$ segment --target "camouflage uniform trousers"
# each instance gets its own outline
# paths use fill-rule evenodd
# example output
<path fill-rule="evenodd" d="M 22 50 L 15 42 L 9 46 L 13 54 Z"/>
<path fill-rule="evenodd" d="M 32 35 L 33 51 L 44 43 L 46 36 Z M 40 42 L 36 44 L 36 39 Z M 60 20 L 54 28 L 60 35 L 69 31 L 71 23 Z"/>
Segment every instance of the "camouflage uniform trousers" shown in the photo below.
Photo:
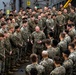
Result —
<path fill-rule="evenodd" d="M 5 72 L 5 60 L 3 61 L 4 60 L 0 60 L 0 72 L 1 74 Z"/>
<path fill-rule="evenodd" d="M 33 46 L 33 51 L 32 52 L 37 54 L 40 60 L 41 58 L 42 60 L 42 55 L 43 47 L 39 47 Z"/>

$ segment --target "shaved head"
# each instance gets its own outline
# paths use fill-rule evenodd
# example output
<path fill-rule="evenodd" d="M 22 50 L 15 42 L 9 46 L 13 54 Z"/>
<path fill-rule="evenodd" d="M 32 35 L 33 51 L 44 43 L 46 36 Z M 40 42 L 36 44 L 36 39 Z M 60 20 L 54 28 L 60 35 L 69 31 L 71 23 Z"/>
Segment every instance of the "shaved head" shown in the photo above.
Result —
<path fill-rule="evenodd" d="M 46 51 L 42 51 L 42 55 L 43 57 L 47 57 L 48 56 L 48 52 Z"/>
<path fill-rule="evenodd" d="M 35 29 L 36 32 L 39 32 L 40 31 L 40 27 L 38 26 L 36 26 Z"/>

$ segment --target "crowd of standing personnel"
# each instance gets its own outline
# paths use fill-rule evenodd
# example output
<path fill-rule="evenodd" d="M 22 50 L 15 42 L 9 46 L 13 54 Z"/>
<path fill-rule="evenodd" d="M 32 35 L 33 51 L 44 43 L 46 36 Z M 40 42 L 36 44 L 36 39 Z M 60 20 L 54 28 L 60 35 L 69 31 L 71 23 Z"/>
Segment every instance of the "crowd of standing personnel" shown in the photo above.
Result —
<path fill-rule="evenodd" d="M 17 70 L 18 66 L 20 66 L 22 62 L 23 63 L 28 62 L 30 56 L 31 61 L 30 65 L 27 65 L 25 70 L 26 74 L 27 75 L 33 74 L 34 73 L 38 75 L 76 75 L 76 8 L 71 5 L 71 3 L 69 3 L 69 5 L 65 10 L 61 4 L 59 9 L 56 9 L 56 7 L 49 8 L 45 6 L 43 9 L 40 7 L 34 7 L 34 9 L 32 9 L 29 7 L 26 8 L 26 10 L 24 10 L 21 8 L 19 12 L 16 12 L 16 10 L 10 11 L 10 13 L 8 17 L 4 12 L 0 11 L 0 74 L 3 75 L 13 74 L 13 72 Z"/>

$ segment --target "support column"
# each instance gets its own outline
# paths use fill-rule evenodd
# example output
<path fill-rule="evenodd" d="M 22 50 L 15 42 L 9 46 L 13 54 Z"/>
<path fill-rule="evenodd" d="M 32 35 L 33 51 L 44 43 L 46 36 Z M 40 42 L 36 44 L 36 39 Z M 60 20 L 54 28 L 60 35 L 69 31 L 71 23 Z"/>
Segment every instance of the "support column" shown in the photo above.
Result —
<path fill-rule="evenodd" d="M 16 3 L 15 4 L 17 12 L 19 11 L 19 0 L 16 0 Z"/>

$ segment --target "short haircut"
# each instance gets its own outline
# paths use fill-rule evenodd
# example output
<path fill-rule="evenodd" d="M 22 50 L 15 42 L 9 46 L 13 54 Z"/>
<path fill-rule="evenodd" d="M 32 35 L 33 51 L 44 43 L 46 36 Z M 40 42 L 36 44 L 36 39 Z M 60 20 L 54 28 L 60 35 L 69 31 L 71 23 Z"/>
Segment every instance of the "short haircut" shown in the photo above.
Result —
<path fill-rule="evenodd" d="M 11 20 L 13 19 L 7 18 L 6 21 Z"/>
<path fill-rule="evenodd" d="M 13 16 L 13 14 L 9 14 L 9 16 Z"/>
<path fill-rule="evenodd" d="M 33 15 L 31 15 L 31 18 L 36 17 Z"/>
<path fill-rule="evenodd" d="M 73 42 L 76 47 L 76 40 Z"/>
<path fill-rule="evenodd" d="M 4 17 L 2 16 L 1 14 L 0 19 Z"/>
<path fill-rule="evenodd" d="M 52 46 L 57 46 L 58 44 L 58 42 L 55 38 L 52 42 Z"/>
<path fill-rule="evenodd" d="M 73 19 L 75 18 L 71 17 L 67 20 L 70 20 L 72 22 L 75 20 Z"/>
<path fill-rule="evenodd" d="M 60 37 L 65 38 L 65 33 L 64 34 L 63 32 L 59 34 L 62 36 Z"/>
<path fill-rule="evenodd" d="M 73 26 L 70 24 L 66 25 L 71 28 Z"/>
<path fill-rule="evenodd" d="M 0 37 L 4 37 L 4 34 L 0 33 Z"/>
<path fill-rule="evenodd" d="M 56 17 L 56 14 L 51 15 L 54 16 Z"/>
<path fill-rule="evenodd" d="M 15 30 L 16 29 L 20 28 L 20 26 L 15 26 Z"/>
<path fill-rule="evenodd" d="M 75 26 L 74 22 L 73 24 L 72 22 L 72 26 Z"/>
<path fill-rule="evenodd" d="M 65 31 L 67 35 L 69 32 L 70 31 L 66 29 Z"/>
<path fill-rule="evenodd" d="M 75 11 L 75 8 L 73 7 L 70 8 Z"/>
<path fill-rule="evenodd" d="M 48 33 L 50 36 L 51 37 L 55 36 L 54 35 L 53 31 L 52 31 Z"/>
<path fill-rule="evenodd" d="M 74 39 L 76 39 L 76 36 L 74 36 Z"/>
<path fill-rule="evenodd" d="M 30 7 L 26 7 L 26 9 L 32 9 Z"/>
<path fill-rule="evenodd" d="M 39 57 L 35 54 L 31 54 L 30 58 L 32 62 L 36 62 L 37 61 L 37 57 Z"/>
<path fill-rule="evenodd" d="M 60 57 L 59 56 L 55 56 L 54 59 L 55 63 L 57 64 L 61 64 L 61 60 L 62 61 Z"/>
<path fill-rule="evenodd" d="M 27 20 L 23 20 L 23 23 L 27 23 Z"/>
<path fill-rule="evenodd" d="M 69 57 L 70 53 L 70 51 L 68 50 L 66 50 L 62 52 L 67 56 L 65 57 Z"/>
<path fill-rule="evenodd" d="M 6 16 L 6 13 L 3 13 L 3 16 Z"/>
<path fill-rule="evenodd" d="M 6 23 L 4 22 L 2 22 L 1 25 L 2 26 L 6 25 Z"/>
<path fill-rule="evenodd" d="M 49 12 L 48 16 L 51 15 Z"/>
<path fill-rule="evenodd" d="M 43 52 L 42 50 L 42 55 L 44 56 L 48 56 L 48 52 L 44 50 Z"/>
<path fill-rule="evenodd" d="M 46 39 L 44 42 L 46 43 L 44 44 L 50 45 L 51 44 L 51 40 L 50 39 Z"/>
<path fill-rule="evenodd" d="M 75 47 L 74 43 L 71 43 L 67 46 L 71 46 L 73 49 Z"/>

